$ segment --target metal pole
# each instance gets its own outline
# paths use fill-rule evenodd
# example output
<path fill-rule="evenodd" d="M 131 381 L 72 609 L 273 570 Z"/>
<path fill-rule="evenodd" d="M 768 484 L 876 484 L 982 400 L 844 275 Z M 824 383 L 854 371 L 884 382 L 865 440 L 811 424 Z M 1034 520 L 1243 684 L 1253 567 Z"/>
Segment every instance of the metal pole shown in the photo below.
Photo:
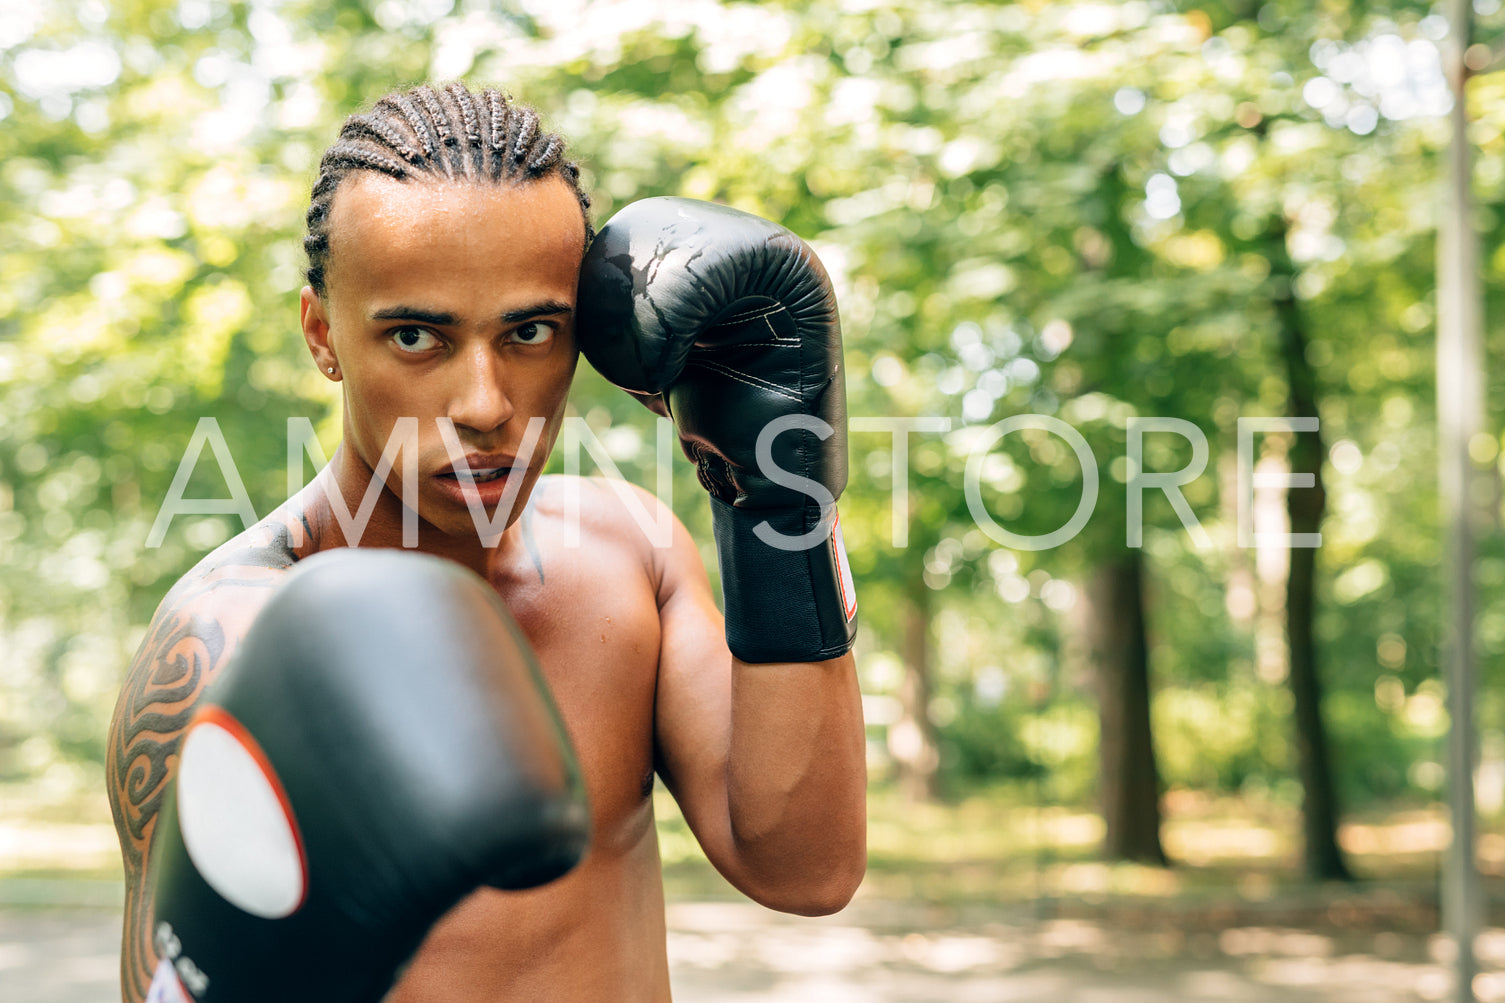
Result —
<path fill-rule="evenodd" d="M 1471 161 L 1467 133 L 1466 83 L 1469 75 L 1464 58 L 1471 38 L 1471 0 L 1449 0 L 1450 44 L 1444 51 L 1444 68 L 1453 96 L 1450 151 L 1444 212 L 1439 226 L 1437 292 L 1439 309 L 1436 353 L 1440 512 L 1445 533 L 1444 592 L 1449 613 L 1442 656 L 1451 726 L 1448 737 L 1448 804 L 1452 826 L 1452 845 L 1446 861 L 1442 891 L 1442 924 L 1456 946 L 1454 999 L 1461 1003 L 1474 1002 L 1473 980 L 1477 970 L 1474 947 L 1483 912 L 1475 852 L 1476 837 L 1474 788 L 1475 740 L 1473 709 L 1476 678 L 1474 651 L 1474 467 L 1469 452 L 1470 440 L 1483 430 L 1482 288 L 1478 262 L 1478 240 L 1471 221 Z"/>

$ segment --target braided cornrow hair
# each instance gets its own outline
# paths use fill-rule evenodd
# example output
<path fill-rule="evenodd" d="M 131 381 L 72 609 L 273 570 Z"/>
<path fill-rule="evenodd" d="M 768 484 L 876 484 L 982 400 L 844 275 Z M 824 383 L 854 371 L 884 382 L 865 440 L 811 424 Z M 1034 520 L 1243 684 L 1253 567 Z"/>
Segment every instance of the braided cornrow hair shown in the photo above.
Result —
<path fill-rule="evenodd" d="M 354 171 L 367 170 L 400 179 L 422 177 L 520 184 L 558 173 L 577 195 L 585 223 L 587 245 L 594 234 L 589 215 L 590 200 L 581 187 L 578 166 L 566 159 L 563 139 L 542 129 L 538 113 L 492 88 L 475 94 L 457 81 L 441 88 L 424 85 L 382 97 L 370 110 L 347 118 L 335 143 L 324 153 L 312 191 L 304 246 L 309 262 L 305 278 L 315 292 L 324 297 L 329 245 L 327 225 L 334 196 L 341 183 Z"/>

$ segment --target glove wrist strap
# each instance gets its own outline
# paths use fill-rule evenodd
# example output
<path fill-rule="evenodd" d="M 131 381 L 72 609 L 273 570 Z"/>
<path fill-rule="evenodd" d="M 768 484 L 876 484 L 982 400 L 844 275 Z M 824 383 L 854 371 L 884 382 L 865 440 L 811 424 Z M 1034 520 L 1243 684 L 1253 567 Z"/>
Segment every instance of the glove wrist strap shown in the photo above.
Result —
<path fill-rule="evenodd" d="M 731 652 L 742 661 L 754 663 L 820 661 L 840 656 L 852 648 L 856 632 L 856 598 L 834 504 L 826 509 L 741 510 L 712 496 L 712 512 L 726 611 L 726 636 Z"/>

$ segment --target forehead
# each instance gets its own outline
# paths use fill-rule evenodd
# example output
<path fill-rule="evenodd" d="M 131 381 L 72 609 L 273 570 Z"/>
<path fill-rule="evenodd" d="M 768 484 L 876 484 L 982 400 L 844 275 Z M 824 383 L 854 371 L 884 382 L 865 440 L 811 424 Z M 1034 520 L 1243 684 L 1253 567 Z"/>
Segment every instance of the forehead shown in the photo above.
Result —
<path fill-rule="evenodd" d="M 557 176 L 516 184 L 469 180 L 400 180 L 363 170 L 352 175 L 335 194 L 328 229 L 330 244 L 330 285 L 345 290 L 366 291 L 442 279 L 450 284 L 474 282 L 490 288 L 523 283 L 569 284 L 571 294 L 584 249 L 585 227 L 579 200 L 566 181 Z"/>

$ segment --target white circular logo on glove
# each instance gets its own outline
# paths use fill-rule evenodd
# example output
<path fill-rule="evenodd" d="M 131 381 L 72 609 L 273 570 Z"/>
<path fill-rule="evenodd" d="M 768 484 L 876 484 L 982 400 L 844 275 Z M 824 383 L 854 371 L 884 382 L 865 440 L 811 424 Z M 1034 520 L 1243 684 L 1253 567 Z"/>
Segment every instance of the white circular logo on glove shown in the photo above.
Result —
<path fill-rule="evenodd" d="M 279 920 L 300 908 L 307 890 L 306 859 L 291 807 L 270 763 L 255 740 L 234 718 L 217 706 L 202 710 L 183 741 L 177 780 L 178 816 L 183 842 L 194 865 L 206 882 L 230 903 L 258 917 Z"/>

